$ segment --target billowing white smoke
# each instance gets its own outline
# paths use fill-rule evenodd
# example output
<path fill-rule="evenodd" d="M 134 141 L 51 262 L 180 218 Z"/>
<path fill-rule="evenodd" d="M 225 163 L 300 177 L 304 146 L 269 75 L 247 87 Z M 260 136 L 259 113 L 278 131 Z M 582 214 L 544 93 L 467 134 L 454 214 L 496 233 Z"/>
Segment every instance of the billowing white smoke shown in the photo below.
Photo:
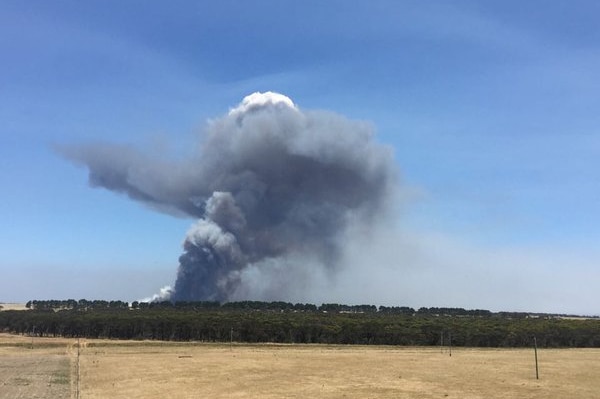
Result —
<path fill-rule="evenodd" d="M 68 158 L 87 167 L 91 184 L 123 193 L 158 210 L 199 218 L 187 233 L 174 288 L 159 296 L 179 300 L 225 300 L 246 295 L 252 296 L 254 284 L 273 297 L 284 298 L 291 281 L 282 284 L 273 275 L 287 272 L 291 276 L 298 276 L 298 265 L 306 261 L 305 272 L 313 274 L 331 274 L 337 270 L 348 229 L 357 225 L 363 228 L 373 226 L 385 213 L 396 184 L 396 171 L 390 149 L 374 141 L 371 127 L 367 124 L 350 120 L 330 112 L 301 110 L 288 97 L 275 93 L 252 93 L 226 115 L 209 123 L 199 153 L 191 159 L 176 163 L 156 160 L 132 148 L 108 144 L 71 147 L 62 150 Z M 268 287 L 257 281 L 256 276 L 262 276 Z"/>

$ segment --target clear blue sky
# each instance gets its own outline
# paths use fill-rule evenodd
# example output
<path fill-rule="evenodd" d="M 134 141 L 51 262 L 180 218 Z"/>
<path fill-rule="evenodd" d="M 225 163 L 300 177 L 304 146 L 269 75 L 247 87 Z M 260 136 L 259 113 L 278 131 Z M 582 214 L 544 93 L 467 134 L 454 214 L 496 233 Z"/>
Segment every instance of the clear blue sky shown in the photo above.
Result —
<path fill-rule="evenodd" d="M 351 118 L 369 121 L 377 131 L 378 141 L 393 146 L 405 194 L 391 232 L 369 250 L 374 266 L 349 270 L 330 289 L 299 300 L 427 306 L 439 306 L 600 314 L 600 226 L 600 29 L 600 4 L 596 1 L 554 1 L 219 1 L 207 2 L 179 1 L 1 1 L 0 10 L 0 303 L 53 298 L 139 299 L 173 281 L 184 234 L 193 221 L 160 214 L 116 194 L 87 186 L 87 172 L 62 159 L 52 149 L 54 145 L 102 141 L 125 143 L 181 155 L 197 144 L 197 136 L 208 119 L 224 114 L 250 92 L 270 90 L 286 94 L 304 109 L 327 109 Z"/>

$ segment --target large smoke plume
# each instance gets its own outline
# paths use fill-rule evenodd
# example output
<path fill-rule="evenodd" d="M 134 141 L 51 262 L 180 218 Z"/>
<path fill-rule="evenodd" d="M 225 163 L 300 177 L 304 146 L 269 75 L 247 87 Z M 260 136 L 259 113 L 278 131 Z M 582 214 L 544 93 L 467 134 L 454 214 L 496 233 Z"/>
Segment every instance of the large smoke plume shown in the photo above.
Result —
<path fill-rule="evenodd" d="M 350 120 L 330 112 L 302 110 L 281 93 L 253 93 L 226 115 L 208 123 L 197 152 L 192 158 L 177 162 L 156 159 L 128 146 L 101 144 L 68 147 L 61 150 L 66 157 L 88 168 L 90 185 L 122 193 L 157 210 L 184 215 L 197 219 L 186 235 L 175 284 L 168 294 L 172 300 L 226 300 L 252 290 L 244 276 L 248 270 L 261 271 L 265 275 L 273 270 L 272 265 L 298 265 L 290 259 L 302 259 L 328 273 L 337 271 L 350 228 L 368 229 L 384 215 L 394 190 L 396 175 L 391 149 L 374 141 L 372 128 L 368 124 Z M 286 287 L 273 282 L 268 290 L 281 298 Z"/>

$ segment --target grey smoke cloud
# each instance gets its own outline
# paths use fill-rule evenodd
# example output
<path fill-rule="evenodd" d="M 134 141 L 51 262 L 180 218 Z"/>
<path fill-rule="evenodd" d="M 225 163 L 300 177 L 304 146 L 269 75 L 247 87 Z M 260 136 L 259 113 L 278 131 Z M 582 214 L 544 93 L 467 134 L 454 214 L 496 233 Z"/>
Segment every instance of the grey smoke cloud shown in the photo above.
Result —
<path fill-rule="evenodd" d="M 208 123 L 196 154 L 189 159 L 174 161 L 159 160 L 132 147 L 105 143 L 71 146 L 60 150 L 65 157 L 88 168 L 90 185 L 124 194 L 159 211 L 188 216 L 198 219 L 186 234 L 174 288 L 166 291 L 172 300 L 227 300 L 248 290 L 243 281 L 245 271 L 263 268 L 265 274 L 274 265 L 286 265 L 290 259 L 311 258 L 311 266 L 334 272 L 344 251 L 346 234 L 350 227 L 372 228 L 386 213 L 397 184 L 397 173 L 391 149 L 377 142 L 371 125 L 329 112 L 302 110 L 281 93 L 253 93 L 227 114 Z M 283 296 L 274 282 L 269 292 Z"/>

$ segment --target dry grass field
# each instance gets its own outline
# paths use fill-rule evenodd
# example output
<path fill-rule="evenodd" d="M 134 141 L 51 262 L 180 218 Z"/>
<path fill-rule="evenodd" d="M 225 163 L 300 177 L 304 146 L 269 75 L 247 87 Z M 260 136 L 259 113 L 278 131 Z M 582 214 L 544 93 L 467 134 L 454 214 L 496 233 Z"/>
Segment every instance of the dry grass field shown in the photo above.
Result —
<path fill-rule="evenodd" d="M 26 305 L 27 304 L 21 303 L 0 303 L 0 311 L 5 310 L 27 310 Z"/>
<path fill-rule="evenodd" d="M 387 398 L 600 398 L 600 349 L 583 349 L 539 350 L 540 379 L 536 381 L 533 350 L 507 350 L 454 348 L 451 357 L 438 348 L 302 345 L 235 345 L 91 340 L 82 340 L 80 360 L 80 398 Z M 77 351 L 74 340 L 50 340 L 36 339 L 33 350 L 29 347 L 30 339 L 0 335 L 0 398 L 67 398 L 75 398 Z M 70 370 L 71 384 L 66 381 L 66 370 Z"/>
<path fill-rule="evenodd" d="M 37 338 L 33 339 L 33 349 L 31 338 L 0 334 L 0 398 L 23 399 L 39 398 L 44 399 L 52 399 L 71 398 L 73 390 L 71 386 L 73 367 L 73 340 L 45 339 Z"/>

